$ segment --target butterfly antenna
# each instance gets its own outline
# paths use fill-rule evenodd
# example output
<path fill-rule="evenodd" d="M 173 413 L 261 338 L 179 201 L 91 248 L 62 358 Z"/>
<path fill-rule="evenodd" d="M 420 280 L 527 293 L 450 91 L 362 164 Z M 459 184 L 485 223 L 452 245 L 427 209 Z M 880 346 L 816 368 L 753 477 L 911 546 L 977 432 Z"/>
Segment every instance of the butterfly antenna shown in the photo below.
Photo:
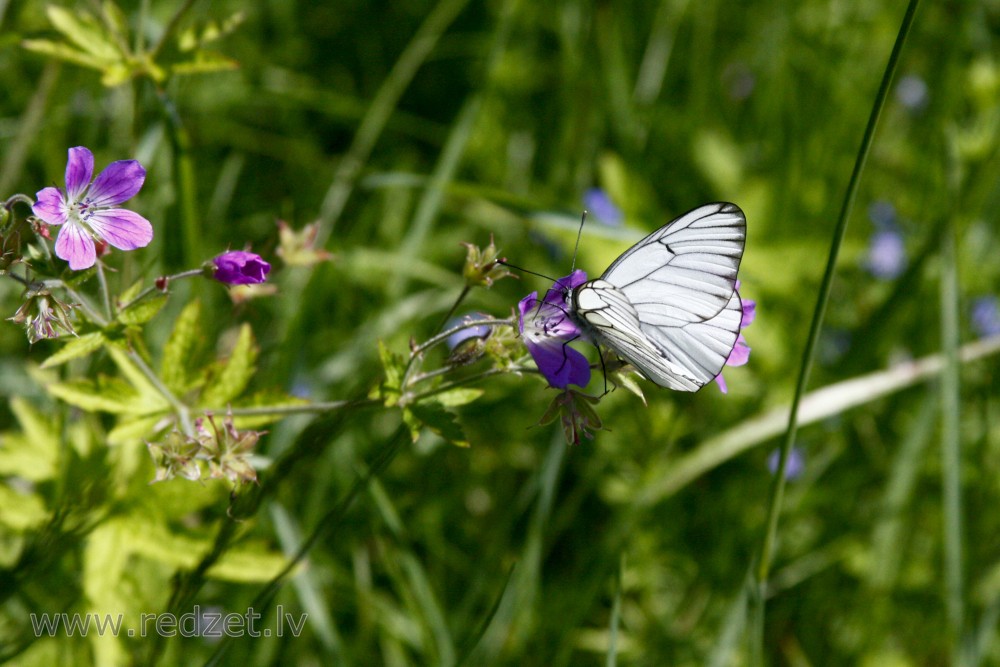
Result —
<path fill-rule="evenodd" d="M 577 256 L 579 245 L 581 239 L 583 227 L 587 216 L 587 211 L 583 209 L 583 211 L 574 249 L 574 251 L 571 269 L 571 274 L 575 269 L 575 264 Z"/>
<path fill-rule="evenodd" d="M 549 276 L 523 268 L 508 262 L 506 259 L 498 259 L 497 263 L 528 274 L 543 278 L 556 283 L 556 279 L 552 278 Z"/>

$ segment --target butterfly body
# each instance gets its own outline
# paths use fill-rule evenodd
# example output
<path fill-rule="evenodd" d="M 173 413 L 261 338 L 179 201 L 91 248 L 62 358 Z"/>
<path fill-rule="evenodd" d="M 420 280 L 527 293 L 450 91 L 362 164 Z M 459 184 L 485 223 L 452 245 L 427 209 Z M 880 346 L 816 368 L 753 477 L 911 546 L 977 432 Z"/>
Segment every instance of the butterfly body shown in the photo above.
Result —
<path fill-rule="evenodd" d="M 617 258 L 600 278 L 578 285 L 567 296 L 567 316 L 595 343 L 609 348 L 658 385 L 684 391 L 697 391 L 720 373 L 736 343 L 742 318 L 742 304 L 736 288 L 736 278 L 745 245 L 746 217 L 734 203 L 716 203 L 700 206 L 658 229 Z"/>

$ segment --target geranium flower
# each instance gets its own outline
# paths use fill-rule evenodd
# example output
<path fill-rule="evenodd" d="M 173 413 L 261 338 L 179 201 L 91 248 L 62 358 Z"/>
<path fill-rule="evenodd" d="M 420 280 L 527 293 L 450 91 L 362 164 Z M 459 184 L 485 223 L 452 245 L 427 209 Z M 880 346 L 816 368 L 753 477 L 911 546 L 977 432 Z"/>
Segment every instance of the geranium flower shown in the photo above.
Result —
<path fill-rule="evenodd" d="M 214 279 L 229 285 L 239 285 L 256 284 L 264 282 L 271 268 L 270 264 L 254 253 L 243 251 L 229 251 L 214 258 L 211 263 L 214 268 L 212 275 Z"/>
<path fill-rule="evenodd" d="M 81 146 L 69 149 L 65 177 L 66 193 L 55 187 L 44 188 L 36 194 L 36 202 L 32 207 L 35 214 L 47 224 L 61 226 L 55 245 L 55 254 L 68 262 L 72 270 L 88 269 L 96 263 L 95 238 L 122 250 L 131 250 L 149 245 L 154 233 L 150 222 L 137 213 L 115 207 L 134 196 L 142 188 L 146 172 L 137 160 L 124 160 L 112 162 L 91 182 L 94 166 L 94 157 L 89 149 Z"/>
<path fill-rule="evenodd" d="M 741 332 L 724 366 L 740 366 L 744 365 L 748 362 L 751 350 Z M 751 324 L 755 317 L 755 312 L 756 302 L 753 300 L 741 298 L 742 310 L 742 317 L 740 326 L 741 330 Z M 722 393 L 728 393 L 727 385 L 720 371 L 720 374 L 716 376 L 715 380 Z M 737 282 L 737 289 L 739 289 L 739 282 Z"/>
<path fill-rule="evenodd" d="M 571 274 L 556 281 L 540 302 L 537 297 L 537 292 L 533 292 L 519 302 L 519 329 L 523 339 L 540 372 L 553 387 L 564 388 L 571 384 L 585 387 L 590 381 L 590 364 L 584 355 L 568 345 L 581 336 L 580 328 L 569 318 L 567 311 L 567 297 L 574 288 L 586 282 L 587 278 L 585 271 L 577 270 Z"/>

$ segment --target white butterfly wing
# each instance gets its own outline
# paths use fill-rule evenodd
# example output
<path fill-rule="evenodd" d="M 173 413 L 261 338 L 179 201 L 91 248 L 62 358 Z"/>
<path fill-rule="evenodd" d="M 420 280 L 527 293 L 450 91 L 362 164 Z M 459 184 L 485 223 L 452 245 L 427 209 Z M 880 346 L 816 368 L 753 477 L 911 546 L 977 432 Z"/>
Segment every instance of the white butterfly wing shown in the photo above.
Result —
<path fill-rule="evenodd" d="M 732 203 L 714 203 L 701 206 L 683 215 L 646 237 L 620 256 L 601 277 L 622 291 L 637 311 L 640 321 L 646 324 L 678 327 L 688 323 L 707 320 L 726 308 L 735 289 L 736 277 L 745 244 L 746 224 L 744 213 Z"/>
<path fill-rule="evenodd" d="M 635 309 L 621 290 L 602 280 L 594 280 L 577 289 L 575 300 L 576 312 L 585 332 L 596 342 L 611 349 L 638 369 L 647 378 L 661 386 L 684 391 L 696 391 L 716 377 L 725 364 L 738 336 L 742 317 L 742 305 L 738 293 L 734 291 L 727 306 L 714 317 L 704 321 L 691 323 L 678 327 L 661 327 L 643 323 Z"/>
<path fill-rule="evenodd" d="M 608 347 L 635 366 L 655 384 L 678 390 L 695 391 L 709 382 L 720 373 L 738 338 L 742 314 L 742 304 L 734 285 L 744 246 L 746 225 L 742 211 L 732 203 L 707 204 L 691 211 L 651 234 L 620 256 L 599 279 L 584 284 L 575 291 L 573 302 L 576 319 L 595 341 Z"/>

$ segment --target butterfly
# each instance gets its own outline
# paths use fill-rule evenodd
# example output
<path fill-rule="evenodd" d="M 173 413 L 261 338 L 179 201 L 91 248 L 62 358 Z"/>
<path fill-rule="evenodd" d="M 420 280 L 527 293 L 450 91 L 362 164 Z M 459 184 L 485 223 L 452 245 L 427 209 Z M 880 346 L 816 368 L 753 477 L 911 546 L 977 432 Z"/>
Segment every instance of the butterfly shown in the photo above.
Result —
<path fill-rule="evenodd" d="M 566 316 L 592 341 L 613 351 L 655 384 L 677 390 L 696 391 L 720 374 L 739 337 L 743 306 L 737 290 L 737 274 L 745 247 L 746 219 L 740 208 L 732 203 L 711 203 L 695 208 L 648 235 L 617 258 L 599 278 L 578 284 L 566 296 Z"/>

